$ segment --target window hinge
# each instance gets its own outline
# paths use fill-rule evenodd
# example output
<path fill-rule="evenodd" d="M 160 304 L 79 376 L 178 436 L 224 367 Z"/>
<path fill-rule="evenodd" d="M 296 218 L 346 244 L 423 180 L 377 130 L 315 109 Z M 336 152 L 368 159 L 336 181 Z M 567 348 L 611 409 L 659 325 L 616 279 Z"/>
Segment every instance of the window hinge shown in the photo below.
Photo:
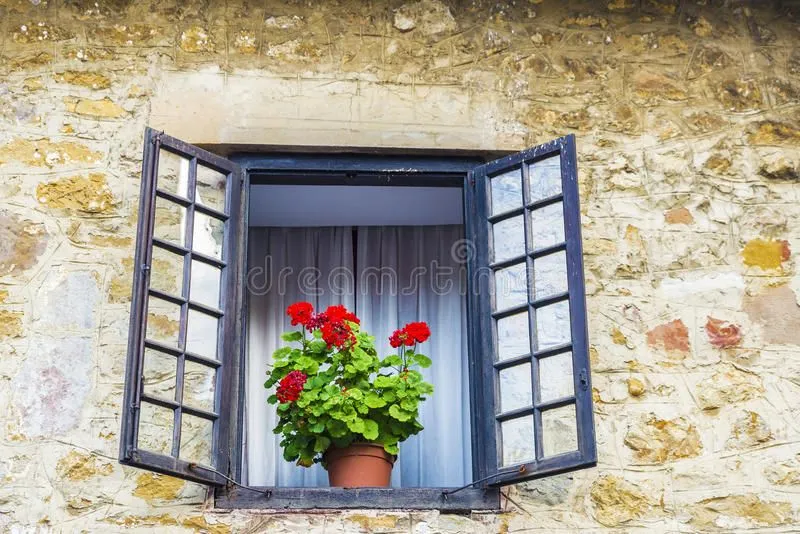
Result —
<path fill-rule="evenodd" d="M 151 268 L 150 266 L 146 264 L 142 264 L 141 267 L 141 271 L 146 274 L 147 273 L 149 272 Z"/>
<path fill-rule="evenodd" d="M 587 369 L 586 368 L 582 368 L 579 374 L 579 381 L 582 389 L 585 391 L 588 389 L 588 385 L 589 385 Z"/>
<path fill-rule="evenodd" d="M 164 134 L 164 132 L 163 131 L 159 131 L 151 138 L 151 142 L 156 145 L 160 144 L 161 142 L 161 138 Z"/>

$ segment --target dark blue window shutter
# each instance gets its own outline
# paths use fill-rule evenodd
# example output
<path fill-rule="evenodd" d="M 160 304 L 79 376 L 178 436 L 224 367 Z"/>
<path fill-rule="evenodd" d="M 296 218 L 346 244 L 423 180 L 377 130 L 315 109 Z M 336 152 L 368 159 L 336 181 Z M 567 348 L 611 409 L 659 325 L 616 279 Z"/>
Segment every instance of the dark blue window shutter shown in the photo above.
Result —
<path fill-rule="evenodd" d="M 480 383 L 474 385 L 477 396 L 475 423 L 486 441 L 476 450 L 480 477 L 492 485 L 503 485 L 596 465 L 596 448 L 592 409 L 575 140 L 572 134 L 475 168 L 471 173 L 466 194 L 467 230 L 476 247 L 469 264 L 471 285 L 470 308 L 473 321 L 472 345 L 477 349 Z"/>
<path fill-rule="evenodd" d="M 238 406 L 239 326 L 242 295 L 241 225 L 242 169 L 235 163 L 147 127 L 145 134 L 129 339 L 121 429 L 120 463 L 211 485 L 224 485 L 231 469 L 230 446 Z"/>

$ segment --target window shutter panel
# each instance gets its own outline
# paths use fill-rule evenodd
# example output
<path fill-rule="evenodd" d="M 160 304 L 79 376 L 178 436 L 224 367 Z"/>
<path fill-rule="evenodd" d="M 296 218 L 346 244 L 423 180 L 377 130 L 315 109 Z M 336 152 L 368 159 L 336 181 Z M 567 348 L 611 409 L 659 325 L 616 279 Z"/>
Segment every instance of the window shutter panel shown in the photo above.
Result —
<path fill-rule="evenodd" d="M 242 297 L 241 223 L 242 171 L 237 164 L 147 127 L 145 137 L 124 398 L 123 402 L 120 453 L 121 463 L 211 485 L 224 485 L 230 469 L 230 438 L 235 429 L 238 404 L 237 386 L 240 355 L 240 313 Z"/>
<path fill-rule="evenodd" d="M 476 245 L 470 262 L 471 314 L 475 318 L 472 341 L 480 360 L 480 380 L 475 389 L 483 403 L 476 406 L 476 425 L 485 440 L 477 454 L 480 478 L 492 485 L 503 485 L 596 465 L 596 449 L 592 410 L 575 141 L 571 135 L 474 168 L 467 192 L 467 231 Z"/>

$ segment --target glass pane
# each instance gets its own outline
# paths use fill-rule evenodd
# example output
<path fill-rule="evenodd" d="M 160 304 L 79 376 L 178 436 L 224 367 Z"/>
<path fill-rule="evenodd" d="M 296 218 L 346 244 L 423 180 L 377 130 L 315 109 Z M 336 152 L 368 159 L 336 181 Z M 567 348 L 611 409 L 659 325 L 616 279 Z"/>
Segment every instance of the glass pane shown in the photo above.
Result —
<path fill-rule="evenodd" d="M 186 208 L 157 196 L 155 204 L 154 229 L 153 237 L 181 246 L 185 246 Z"/>
<path fill-rule="evenodd" d="M 184 378 L 183 404 L 196 408 L 211 412 L 215 411 L 215 391 L 216 369 L 191 361 L 185 361 Z"/>
<path fill-rule="evenodd" d="M 157 290 L 177 296 L 182 296 L 184 256 L 174 254 L 157 246 L 153 246 L 151 267 L 150 274 L 150 287 Z"/>
<path fill-rule="evenodd" d="M 191 273 L 190 300 L 215 308 L 219 308 L 221 275 L 221 269 L 196 260 L 192 260 Z"/>
<path fill-rule="evenodd" d="M 169 400 L 175 400 L 176 379 L 177 367 L 177 357 L 147 348 L 144 353 L 143 370 L 143 390 L 145 394 Z"/>
<path fill-rule="evenodd" d="M 140 413 L 138 433 L 138 448 L 152 452 L 163 454 L 169 456 L 172 452 L 172 442 L 174 419 L 174 411 L 169 409 L 154 405 L 143 401 L 140 406 Z"/>
<path fill-rule="evenodd" d="M 519 305 L 527 303 L 528 286 L 527 277 L 527 266 L 524 262 L 509 267 L 495 271 L 495 311 L 504 310 Z"/>
<path fill-rule="evenodd" d="M 502 456 L 502 462 L 501 467 L 527 462 L 535 460 L 534 425 L 532 415 L 501 422 Z"/>
<path fill-rule="evenodd" d="M 194 217 L 193 238 L 193 250 L 217 259 L 222 259 L 222 252 L 224 233 L 224 224 L 221 220 L 196 212 Z"/>
<path fill-rule="evenodd" d="M 569 304 L 567 300 L 536 309 L 537 347 L 538 351 L 544 350 L 548 348 L 568 343 L 571 341 L 571 335 L 569 311 Z"/>
<path fill-rule="evenodd" d="M 491 210 L 493 215 L 518 208 L 522 207 L 522 188 L 521 169 L 517 169 L 511 170 L 490 179 L 491 199 Z"/>
<path fill-rule="evenodd" d="M 497 262 L 523 255 L 525 251 L 524 221 L 523 216 L 518 216 L 498 222 L 492 226 L 493 234 L 493 241 L 494 261 Z"/>
<path fill-rule="evenodd" d="M 180 459 L 209 466 L 213 465 L 212 458 L 213 422 L 208 420 L 183 413 L 181 421 Z"/>
<path fill-rule="evenodd" d="M 539 360 L 539 374 L 540 402 L 547 402 L 561 398 L 574 395 L 573 371 L 572 362 L 572 352 L 567 352 Z"/>
<path fill-rule="evenodd" d="M 159 152 L 157 183 L 157 188 L 184 197 L 188 197 L 188 188 L 189 160 L 162 148 Z"/>
<path fill-rule="evenodd" d="M 148 302 L 146 332 L 146 338 L 163 343 L 167 345 L 178 347 L 179 339 L 180 317 L 180 306 L 153 296 L 148 296 Z"/>
<path fill-rule="evenodd" d="M 202 165 L 198 163 L 197 170 L 197 180 L 195 198 L 196 202 L 218 211 L 225 212 L 227 176 L 224 174 Z"/>
<path fill-rule="evenodd" d="M 529 324 L 528 314 L 525 310 L 524 312 L 503 318 L 497 320 L 497 352 L 499 361 L 525 355 L 530 353 Z"/>
<path fill-rule="evenodd" d="M 533 202 L 557 195 L 561 193 L 561 178 L 560 155 L 555 155 L 541 160 L 529 165 L 529 200 Z"/>
<path fill-rule="evenodd" d="M 500 408 L 501 412 L 507 412 L 517 409 L 531 406 L 533 402 L 532 393 L 532 386 L 531 363 L 526 363 L 498 371 L 499 373 L 500 401 Z"/>
<path fill-rule="evenodd" d="M 543 453 L 545 457 L 548 457 L 578 450 L 577 437 L 577 425 L 575 405 L 571 404 L 566 406 L 542 412 L 542 427 Z"/>
<path fill-rule="evenodd" d="M 186 350 L 193 353 L 206 357 L 216 359 L 217 353 L 217 343 L 218 319 L 214 317 L 198 311 L 190 309 L 188 314 Z"/>
<path fill-rule="evenodd" d="M 559 244 L 565 242 L 565 237 L 563 215 L 563 204 L 559 202 L 535 210 L 530 213 L 531 233 L 530 245 L 532 250 L 536 250 L 547 247 Z"/>
<path fill-rule="evenodd" d="M 535 259 L 534 264 L 533 289 L 534 291 L 533 298 L 536 300 L 541 299 L 568 291 L 566 263 L 566 252 L 562 251 Z"/>

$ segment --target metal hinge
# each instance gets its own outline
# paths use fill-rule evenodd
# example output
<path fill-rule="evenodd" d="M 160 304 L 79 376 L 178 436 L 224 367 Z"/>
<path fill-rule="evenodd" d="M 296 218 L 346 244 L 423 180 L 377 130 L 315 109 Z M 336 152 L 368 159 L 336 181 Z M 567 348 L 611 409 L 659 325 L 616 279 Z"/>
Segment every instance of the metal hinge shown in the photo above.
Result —
<path fill-rule="evenodd" d="M 151 138 L 151 142 L 156 145 L 161 143 L 161 138 L 164 134 L 164 131 L 159 131 Z"/>
<path fill-rule="evenodd" d="M 142 264 L 141 267 L 141 271 L 144 273 L 148 273 L 151 269 L 151 267 L 150 266 L 146 264 Z"/>
<path fill-rule="evenodd" d="M 582 388 L 585 392 L 588 388 L 589 382 L 588 377 L 587 368 L 582 368 L 579 374 L 579 381 Z"/>

